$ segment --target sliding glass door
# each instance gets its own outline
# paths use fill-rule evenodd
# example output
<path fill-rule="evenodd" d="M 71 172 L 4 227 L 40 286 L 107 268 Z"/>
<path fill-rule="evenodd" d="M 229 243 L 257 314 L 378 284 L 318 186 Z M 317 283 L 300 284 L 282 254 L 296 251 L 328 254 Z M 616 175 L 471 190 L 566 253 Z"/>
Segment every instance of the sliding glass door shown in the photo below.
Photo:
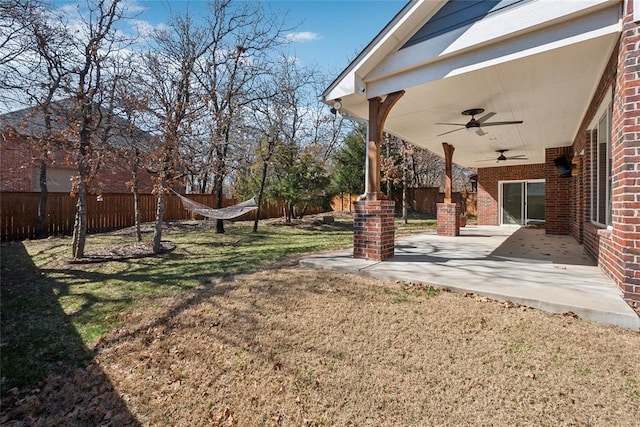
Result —
<path fill-rule="evenodd" d="M 523 213 L 523 186 L 521 182 L 515 183 L 502 183 L 502 219 L 501 223 L 509 225 L 516 224 L 521 224 Z"/>
<path fill-rule="evenodd" d="M 545 222 L 545 185 L 544 181 L 510 181 L 500 183 L 500 192 L 501 196 L 500 211 L 500 223 L 504 225 L 525 225 Z"/>

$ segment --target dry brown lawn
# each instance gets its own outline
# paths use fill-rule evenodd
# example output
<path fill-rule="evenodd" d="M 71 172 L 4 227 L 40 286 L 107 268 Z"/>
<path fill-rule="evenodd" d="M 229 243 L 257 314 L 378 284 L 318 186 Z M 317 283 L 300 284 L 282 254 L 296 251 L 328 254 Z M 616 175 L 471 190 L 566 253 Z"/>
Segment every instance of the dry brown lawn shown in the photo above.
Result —
<path fill-rule="evenodd" d="M 375 426 L 460 425 L 563 425 L 638 426 L 640 418 L 640 333 L 467 295 L 435 292 L 428 287 L 375 280 L 359 276 L 291 267 L 244 275 L 228 275 L 180 297 L 165 298 L 127 315 L 125 327 L 107 334 L 97 343 L 95 359 L 88 368 L 52 375 L 36 389 L 11 396 L 4 401 L 2 425 L 123 425 L 188 426 L 211 425 L 266 426 L 337 425 Z"/>

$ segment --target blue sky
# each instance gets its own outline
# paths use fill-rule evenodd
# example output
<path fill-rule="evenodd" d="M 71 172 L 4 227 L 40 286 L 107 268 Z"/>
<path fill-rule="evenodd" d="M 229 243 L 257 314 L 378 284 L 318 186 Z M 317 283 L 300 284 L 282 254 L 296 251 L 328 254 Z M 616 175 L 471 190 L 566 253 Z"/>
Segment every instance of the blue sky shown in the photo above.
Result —
<path fill-rule="evenodd" d="M 406 3 L 404 0 L 279 0 L 277 1 L 262 1 L 276 11 L 287 11 L 287 24 L 295 29 L 295 41 L 292 45 L 290 54 L 299 58 L 303 65 L 318 67 L 334 77 L 346 67 L 351 59 L 373 39 Z M 155 0 L 139 0 L 134 2 L 145 9 L 138 18 L 154 26 L 166 21 L 165 1 Z M 206 12 L 205 1 L 173 1 L 168 2 L 175 11 L 188 7 L 191 12 Z"/>

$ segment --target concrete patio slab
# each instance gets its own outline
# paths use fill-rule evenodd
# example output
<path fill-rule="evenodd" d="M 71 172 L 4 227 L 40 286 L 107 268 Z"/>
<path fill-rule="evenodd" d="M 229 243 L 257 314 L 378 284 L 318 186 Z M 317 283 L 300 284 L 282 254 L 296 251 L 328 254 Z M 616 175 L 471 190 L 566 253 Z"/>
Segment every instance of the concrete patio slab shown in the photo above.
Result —
<path fill-rule="evenodd" d="M 395 255 L 392 259 L 382 262 L 354 258 L 352 249 L 307 258 L 300 261 L 302 266 L 363 274 L 382 279 L 425 283 L 459 292 L 468 292 L 500 300 L 506 300 L 554 313 L 572 312 L 582 318 L 603 323 L 609 323 L 640 332 L 640 318 L 623 300 L 619 289 L 583 252 L 582 247 L 570 236 L 545 235 L 544 230 L 528 228 L 489 226 L 468 226 L 462 229 L 459 237 L 438 236 L 434 233 L 426 233 L 396 240 Z"/>

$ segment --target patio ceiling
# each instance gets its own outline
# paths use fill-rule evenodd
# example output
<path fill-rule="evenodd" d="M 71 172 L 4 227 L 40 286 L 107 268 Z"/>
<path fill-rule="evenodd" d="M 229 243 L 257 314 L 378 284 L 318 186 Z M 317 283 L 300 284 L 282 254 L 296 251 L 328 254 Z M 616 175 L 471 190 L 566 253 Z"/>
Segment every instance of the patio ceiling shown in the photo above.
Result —
<path fill-rule="evenodd" d="M 409 4 L 372 45 L 336 81 L 323 95 L 330 106 L 333 99 L 340 98 L 345 114 L 367 119 L 368 99 L 405 89 L 405 94 L 392 109 L 385 124 L 385 130 L 403 139 L 441 155 L 443 141 L 455 146 L 454 163 L 469 167 L 496 167 L 497 149 L 507 149 L 507 156 L 525 155 L 528 160 L 508 160 L 507 165 L 544 163 L 544 148 L 571 145 L 619 36 L 620 3 L 616 1 L 593 1 L 589 2 L 530 2 L 509 15 L 504 13 L 440 38 L 399 49 L 413 33 L 406 30 L 410 25 L 415 33 L 417 14 L 426 22 L 443 3 L 430 2 Z M 470 118 L 460 112 L 475 107 L 486 109 L 476 119 L 489 112 L 496 113 L 487 122 L 523 120 L 523 124 L 485 127 L 483 137 L 467 131 L 462 127 L 436 124 L 444 122 L 465 124 Z M 437 135 L 459 128 L 460 130 L 441 136 Z M 517 19 L 531 23 L 528 27 Z M 495 30 L 497 24 L 502 30 Z"/>

